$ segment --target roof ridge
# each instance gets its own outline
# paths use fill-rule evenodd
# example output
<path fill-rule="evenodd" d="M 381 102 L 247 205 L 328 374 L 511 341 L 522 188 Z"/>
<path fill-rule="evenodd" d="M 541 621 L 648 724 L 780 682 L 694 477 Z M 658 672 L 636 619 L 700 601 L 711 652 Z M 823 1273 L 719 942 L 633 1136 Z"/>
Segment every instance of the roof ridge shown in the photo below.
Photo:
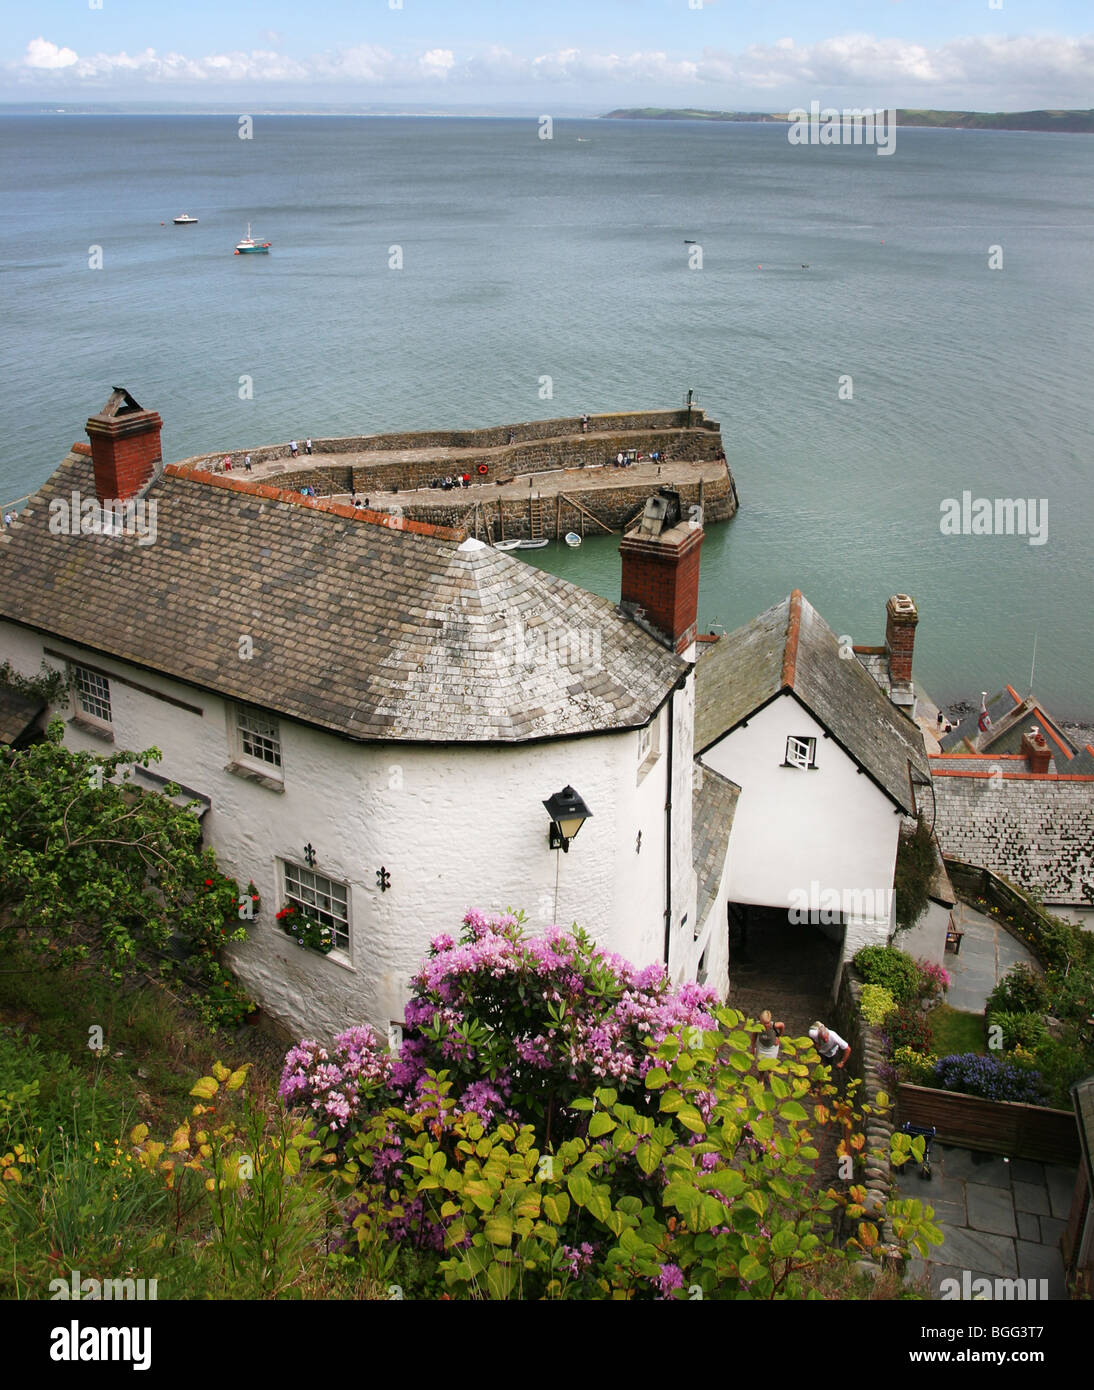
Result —
<path fill-rule="evenodd" d="M 334 514 L 343 518 L 444 540 L 463 541 L 466 531 L 419 521 L 385 512 L 381 512 L 303 495 L 297 491 L 281 489 L 257 480 L 217 474 L 193 465 L 169 464 L 164 469 L 165 475 L 262 498 Z"/>
<path fill-rule="evenodd" d="M 802 592 L 798 589 L 794 589 L 789 598 L 786 642 L 780 680 L 781 688 L 793 689 L 794 685 L 802 614 Z"/>

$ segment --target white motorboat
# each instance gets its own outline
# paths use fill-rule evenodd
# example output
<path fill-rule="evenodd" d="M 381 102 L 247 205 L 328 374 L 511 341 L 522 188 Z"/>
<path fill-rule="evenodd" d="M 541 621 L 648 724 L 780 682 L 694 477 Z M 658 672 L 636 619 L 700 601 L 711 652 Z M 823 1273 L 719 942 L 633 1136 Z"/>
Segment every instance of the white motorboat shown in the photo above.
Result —
<path fill-rule="evenodd" d="M 173 218 L 173 225 L 198 225 L 198 219 L 185 213 Z"/>

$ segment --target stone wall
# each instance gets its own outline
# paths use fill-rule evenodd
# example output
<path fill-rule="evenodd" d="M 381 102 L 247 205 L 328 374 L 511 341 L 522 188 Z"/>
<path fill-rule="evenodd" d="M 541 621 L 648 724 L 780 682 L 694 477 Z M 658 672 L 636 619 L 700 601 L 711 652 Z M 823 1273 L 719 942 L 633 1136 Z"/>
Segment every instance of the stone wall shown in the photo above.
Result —
<path fill-rule="evenodd" d="M 534 441 L 558 440 L 575 435 L 598 454 L 603 454 L 611 447 L 613 454 L 620 447 L 646 448 L 633 437 L 636 433 L 671 430 L 706 433 L 707 441 L 693 457 L 712 457 L 720 447 L 720 424 L 706 418 L 704 410 L 694 406 L 689 413 L 686 409 L 597 415 L 589 417 L 588 434 L 583 436 L 580 417 L 574 417 L 501 425 L 478 430 L 410 432 L 336 438 L 311 437 L 315 453 L 332 454 L 374 451 L 464 448 L 492 449 L 509 445 L 511 433 L 515 447 Z M 291 458 L 288 442 L 251 448 L 252 463 Z M 223 450 L 178 461 L 189 466 L 219 462 L 225 455 Z M 605 437 L 626 436 L 628 442 L 611 445 Z M 237 450 L 232 453 L 233 463 L 247 451 Z M 302 457 L 304 435 L 297 437 Z"/>
<path fill-rule="evenodd" d="M 858 1271 L 875 1277 L 884 1266 L 895 1262 L 898 1251 L 891 1222 L 878 1223 L 878 1215 L 891 1196 L 892 1174 L 889 1156 L 891 1136 L 896 1129 L 891 1108 L 884 1115 L 872 1114 L 866 1117 L 865 1172 L 855 1172 L 854 1181 L 866 1188 L 865 1220 L 878 1224 L 880 1241 L 874 1252 L 879 1262 L 866 1258 L 858 1262 Z M 858 1100 L 874 1107 L 879 1091 L 888 1094 L 891 1104 L 893 1097 L 880 1075 L 880 1067 L 886 1058 L 881 1028 L 867 1023 L 861 1013 L 862 982 L 850 964 L 845 964 L 836 1006 L 836 1030 L 850 1043 L 852 1051 L 846 1069 L 863 1078 Z"/>
<path fill-rule="evenodd" d="M 405 517 L 447 527 L 467 527 L 471 535 L 476 535 L 476 520 L 479 538 L 492 541 L 530 537 L 531 531 L 529 500 L 525 499 L 475 498 L 470 491 L 460 490 L 437 493 L 438 502 L 399 505 L 399 496 L 383 493 L 371 496 L 367 490 L 358 488 L 362 496 L 368 496 L 373 508 L 392 509 L 398 506 Z M 590 512 L 619 534 L 637 519 L 653 489 L 647 484 L 573 493 L 575 498 Z M 699 505 L 701 490 L 704 524 L 731 519 L 738 507 L 729 474 L 723 478 L 705 483 L 672 484 L 680 494 L 685 518 L 691 505 Z M 606 533 L 564 496 L 560 499 L 554 495 L 541 498 L 543 534 L 556 539 L 570 531 L 589 536 Z M 480 502 L 476 518 L 475 501 Z"/>

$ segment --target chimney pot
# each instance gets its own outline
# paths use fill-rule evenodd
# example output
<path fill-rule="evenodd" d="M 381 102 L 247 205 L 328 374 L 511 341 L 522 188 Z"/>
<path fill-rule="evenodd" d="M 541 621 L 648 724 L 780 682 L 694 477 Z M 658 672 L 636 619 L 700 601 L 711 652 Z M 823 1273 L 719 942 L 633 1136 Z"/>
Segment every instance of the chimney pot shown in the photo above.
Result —
<path fill-rule="evenodd" d="M 1052 754 L 1047 742 L 1035 725 L 1027 733 L 1023 734 L 1021 749 L 1022 754 L 1026 757 L 1030 773 L 1043 774 L 1048 772 Z"/>

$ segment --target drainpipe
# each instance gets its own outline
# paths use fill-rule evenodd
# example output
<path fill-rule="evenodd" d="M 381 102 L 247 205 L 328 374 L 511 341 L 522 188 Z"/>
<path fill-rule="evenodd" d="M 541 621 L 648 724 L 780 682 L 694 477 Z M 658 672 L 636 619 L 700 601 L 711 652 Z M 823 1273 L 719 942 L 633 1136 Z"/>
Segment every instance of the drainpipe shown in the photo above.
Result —
<path fill-rule="evenodd" d="M 675 688 L 670 695 L 668 707 L 667 768 L 667 781 L 665 811 L 665 870 L 666 874 L 665 887 L 665 902 L 664 961 L 667 975 L 669 968 L 671 935 L 672 929 L 672 801 L 673 779 L 674 717 Z"/>

